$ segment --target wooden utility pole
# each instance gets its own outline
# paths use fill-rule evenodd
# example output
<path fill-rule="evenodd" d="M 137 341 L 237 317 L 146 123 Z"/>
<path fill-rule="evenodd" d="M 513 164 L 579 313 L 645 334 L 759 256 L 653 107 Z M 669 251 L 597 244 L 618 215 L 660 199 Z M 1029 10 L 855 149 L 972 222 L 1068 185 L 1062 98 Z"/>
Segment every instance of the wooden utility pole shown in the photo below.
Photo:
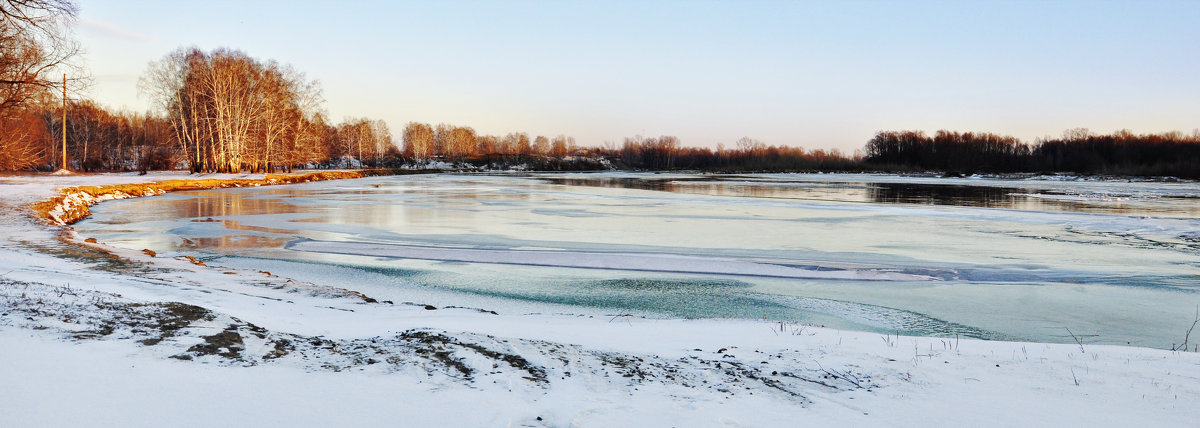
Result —
<path fill-rule="evenodd" d="M 62 129 L 62 151 L 61 170 L 67 170 L 67 159 L 66 136 L 66 125 L 67 103 L 67 91 L 66 84 L 67 76 L 64 72 L 63 79 L 63 106 Z"/>

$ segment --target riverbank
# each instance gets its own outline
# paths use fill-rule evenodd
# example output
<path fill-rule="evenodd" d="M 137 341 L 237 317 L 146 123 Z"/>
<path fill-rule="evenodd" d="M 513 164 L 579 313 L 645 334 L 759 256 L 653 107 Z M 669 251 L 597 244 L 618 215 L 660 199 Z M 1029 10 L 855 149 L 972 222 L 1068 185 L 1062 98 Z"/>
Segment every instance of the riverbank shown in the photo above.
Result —
<path fill-rule="evenodd" d="M 90 215 L 89 207 L 97 203 L 108 200 L 161 195 L 170 192 L 224 188 L 251 187 L 292 184 L 331 180 L 361 178 L 375 176 L 422 173 L 426 171 L 419 170 L 372 170 L 342 170 L 307 172 L 292 174 L 257 174 L 249 177 L 225 174 L 221 174 L 211 178 L 156 180 L 140 182 L 99 185 L 83 185 L 61 188 L 54 197 L 32 204 L 33 211 L 41 218 L 51 224 L 62 226 L 72 224 Z"/>
<path fill-rule="evenodd" d="M 129 425 L 300 425 L 357 424 L 581 426 L 768 425 L 790 424 L 916 426 L 941 421 L 976 426 L 1118 424 L 1185 426 L 1195 422 L 1194 405 L 1200 394 L 1200 354 L 1131 347 L 1048 344 L 889 336 L 783 323 L 737 320 L 658 320 L 616 315 L 609 317 L 494 313 L 488 308 L 433 307 L 422 302 L 381 301 L 354 294 L 354 283 L 332 288 L 258 271 L 210 266 L 92 243 L 58 240 L 70 227 L 41 225 L 37 212 L 20 208 L 56 196 L 62 189 L 101 183 L 130 196 L 119 186 L 181 179 L 176 175 L 106 175 L 71 177 L 24 177 L 0 179 L 0 188 L 9 196 L 0 223 L 8 235 L 0 244 L 0 350 L 1 412 L 12 426 Z M 265 176 L 218 176 L 218 180 L 263 180 Z"/>

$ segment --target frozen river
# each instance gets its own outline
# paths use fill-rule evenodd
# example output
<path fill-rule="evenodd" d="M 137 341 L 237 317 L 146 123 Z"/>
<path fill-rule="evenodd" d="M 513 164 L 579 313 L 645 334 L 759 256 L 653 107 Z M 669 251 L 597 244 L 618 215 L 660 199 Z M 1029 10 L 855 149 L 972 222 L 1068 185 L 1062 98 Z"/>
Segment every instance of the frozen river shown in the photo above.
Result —
<path fill-rule="evenodd" d="M 1130 344 L 1162 348 L 1181 341 L 1200 304 L 1200 184 L 1153 182 L 918 178 L 887 175 L 797 174 L 712 175 L 603 173 L 581 174 L 395 176 L 272 187 L 188 192 L 104 203 L 93 208 L 93 216 L 75 226 L 82 236 L 133 249 L 149 248 L 165 255 L 199 255 L 213 265 L 260 269 L 294 278 L 359 290 L 376 298 L 514 312 L 578 313 L 582 316 L 729 317 L 780 320 L 885 333 L 1072 342 L 1068 329 L 1088 343 Z"/>

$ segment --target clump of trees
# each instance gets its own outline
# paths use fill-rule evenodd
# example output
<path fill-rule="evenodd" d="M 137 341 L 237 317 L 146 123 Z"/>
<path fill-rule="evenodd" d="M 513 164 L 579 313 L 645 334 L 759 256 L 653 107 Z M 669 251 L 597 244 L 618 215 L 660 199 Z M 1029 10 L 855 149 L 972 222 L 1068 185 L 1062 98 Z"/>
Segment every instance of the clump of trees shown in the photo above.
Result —
<path fill-rule="evenodd" d="M 60 147 L 65 132 L 67 166 L 80 172 L 188 169 L 194 172 L 289 171 L 298 166 L 323 167 L 399 166 L 402 159 L 385 121 L 351 117 L 336 125 L 329 124 L 323 111 L 320 87 L 297 71 L 272 61 L 259 61 L 239 51 L 220 49 L 209 53 L 194 49 L 179 49 L 150 66 L 140 85 L 156 101 L 159 113 L 141 113 L 109 110 L 89 100 L 74 100 L 63 106 L 52 82 L 20 83 L 21 87 L 39 94 L 10 102 L 0 109 L 0 170 L 52 169 L 61 163 L 64 150 Z M 13 90 L 8 83 L 0 82 L 6 90 Z"/>
<path fill-rule="evenodd" d="M 1061 138 L 1048 138 L 1037 141 L 1031 149 L 1030 157 L 1033 168 L 1040 171 L 1070 171 L 1083 174 L 1106 174 L 1152 176 L 1173 176 L 1191 178 L 1200 178 L 1200 130 L 1194 131 L 1191 135 L 1175 132 L 1136 135 L 1128 130 L 1120 130 L 1111 134 L 1094 134 L 1086 129 L 1079 128 L 1065 132 Z"/>
<path fill-rule="evenodd" d="M 399 151 L 393 142 L 391 132 L 385 121 L 365 118 L 347 118 L 342 123 L 331 129 L 327 136 L 329 142 L 327 151 L 324 155 L 323 165 L 336 167 L 389 166 L 398 166 Z"/>
<path fill-rule="evenodd" d="M 933 170 L 951 173 L 968 173 L 1069 172 L 1083 174 L 1142 175 L 1172 176 L 1200 178 L 1200 130 L 1188 135 L 1177 132 L 1137 135 L 1125 129 L 1109 134 L 1094 134 L 1086 129 L 1079 128 L 1066 131 L 1060 138 L 1042 138 L 1029 145 L 1016 138 L 989 133 L 977 133 L 940 130 L 932 138 L 919 131 L 880 131 L 867 144 L 865 161 L 871 169 L 892 170 Z"/>
<path fill-rule="evenodd" d="M 322 99 L 319 86 L 292 68 L 272 61 L 261 62 L 237 50 L 221 49 L 205 52 L 195 48 L 184 48 L 171 53 L 150 66 L 141 83 L 142 89 L 151 95 L 172 125 L 176 140 L 189 168 L 194 172 L 228 172 L 245 171 L 258 172 L 276 169 L 289 169 L 295 165 L 319 161 L 331 154 L 347 154 L 352 151 L 360 152 L 364 144 L 357 136 L 344 138 L 338 142 L 350 142 L 357 147 L 335 143 L 335 150 L 323 152 L 321 142 L 325 139 L 326 121 L 320 109 Z"/>
<path fill-rule="evenodd" d="M 361 166 L 367 163 L 382 164 L 386 156 L 399 157 L 385 122 L 367 119 L 349 119 L 335 126 L 328 123 L 321 106 L 323 101 L 319 85 L 294 69 L 272 61 L 259 61 L 238 50 L 220 49 L 208 53 L 194 48 L 179 49 L 150 66 L 139 85 L 157 104 L 158 114 L 110 111 L 85 99 L 59 105 L 68 90 L 76 90 L 87 82 L 69 61 L 79 50 L 68 29 L 78 10 L 69 0 L 0 0 L 0 170 L 49 169 L 61 163 L 80 171 L 169 169 L 186 168 L 194 172 L 219 172 L 289 170 L 296 166 Z M 67 80 L 64 71 L 75 76 Z"/>
<path fill-rule="evenodd" d="M 1011 172 L 1021 170 L 1029 155 L 1030 148 L 1015 137 L 986 133 L 960 132 L 940 130 L 931 139 L 921 131 L 885 131 L 877 133 L 867 144 L 865 148 L 867 162 L 889 167 L 913 167 L 926 170 L 952 171 Z"/>
<path fill-rule="evenodd" d="M 139 171 L 174 169 L 181 164 L 181 156 L 172 144 L 173 138 L 170 122 L 165 119 L 148 113 L 112 112 L 101 107 L 90 101 L 85 100 L 71 103 L 67 106 L 65 128 L 67 139 L 75 144 L 68 144 L 67 153 L 71 168 L 80 171 Z M 61 109 L 41 108 L 38 114 L 42 122 L 26 129 L 45 129 L 45 161 L 50 165 L 60 165 L 61 152 L 54 147 L 62 141 L 63 115 Z"/>
<path fill-rule="evenodd" d="M 531 139 L 526 132 L 512 132 L 502 137 L 495 135 L 478 135 L 473 128 L 442 123 L 435 126 L 426 123 L 410 122 L 402 132 L 403 146 L 403 156 L 418 163 L 424 163 L 434 159 L 441 159 L 457 162 L 511 166 L 516 164 L 543 163 L 547 157 L 560 159 L 585 153 L 577 146 L 575 138 L 561 134 L 555 137 L 537 136 Z"/>
<path fill-rule="evenodd" d="M 625 164 L 636 168 L 662 170 L 675 168 L 678 160 L 681 145 L 679 139 L 674 136 L 647 137 L 639 136 L 625 138 L 620 151 L 620 159 Z"/>

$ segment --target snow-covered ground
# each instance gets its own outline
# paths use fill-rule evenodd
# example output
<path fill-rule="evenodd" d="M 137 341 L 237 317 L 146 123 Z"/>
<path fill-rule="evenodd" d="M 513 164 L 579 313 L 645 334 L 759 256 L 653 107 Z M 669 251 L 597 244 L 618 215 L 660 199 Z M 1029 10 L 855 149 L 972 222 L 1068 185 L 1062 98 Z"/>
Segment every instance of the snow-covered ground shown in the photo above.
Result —
<path fill-rule="evenodd" d="M 894 336 L 747 320 L 670 320 L 612 316 L 494 314 L 489 308 L 430 307 L 422 302 L 378 301 L 355 291 L 355 285 L 319 286 L 261 271 L 229 269 L 78 241 L 71 230 L 38 225 L 25 207 L 69 185 L 124 183 L 179 178 L 177 174 L 117 175 L 0 177 L 0 226 L 4 231 L 0 246 L 0 426 L 379 426 L 792 426 L 809 424 L 847 426 L 1063 426 L 1195 426 L 1200 420 L 1200 353 L 1129 347 L 1025 343 Z"/>

